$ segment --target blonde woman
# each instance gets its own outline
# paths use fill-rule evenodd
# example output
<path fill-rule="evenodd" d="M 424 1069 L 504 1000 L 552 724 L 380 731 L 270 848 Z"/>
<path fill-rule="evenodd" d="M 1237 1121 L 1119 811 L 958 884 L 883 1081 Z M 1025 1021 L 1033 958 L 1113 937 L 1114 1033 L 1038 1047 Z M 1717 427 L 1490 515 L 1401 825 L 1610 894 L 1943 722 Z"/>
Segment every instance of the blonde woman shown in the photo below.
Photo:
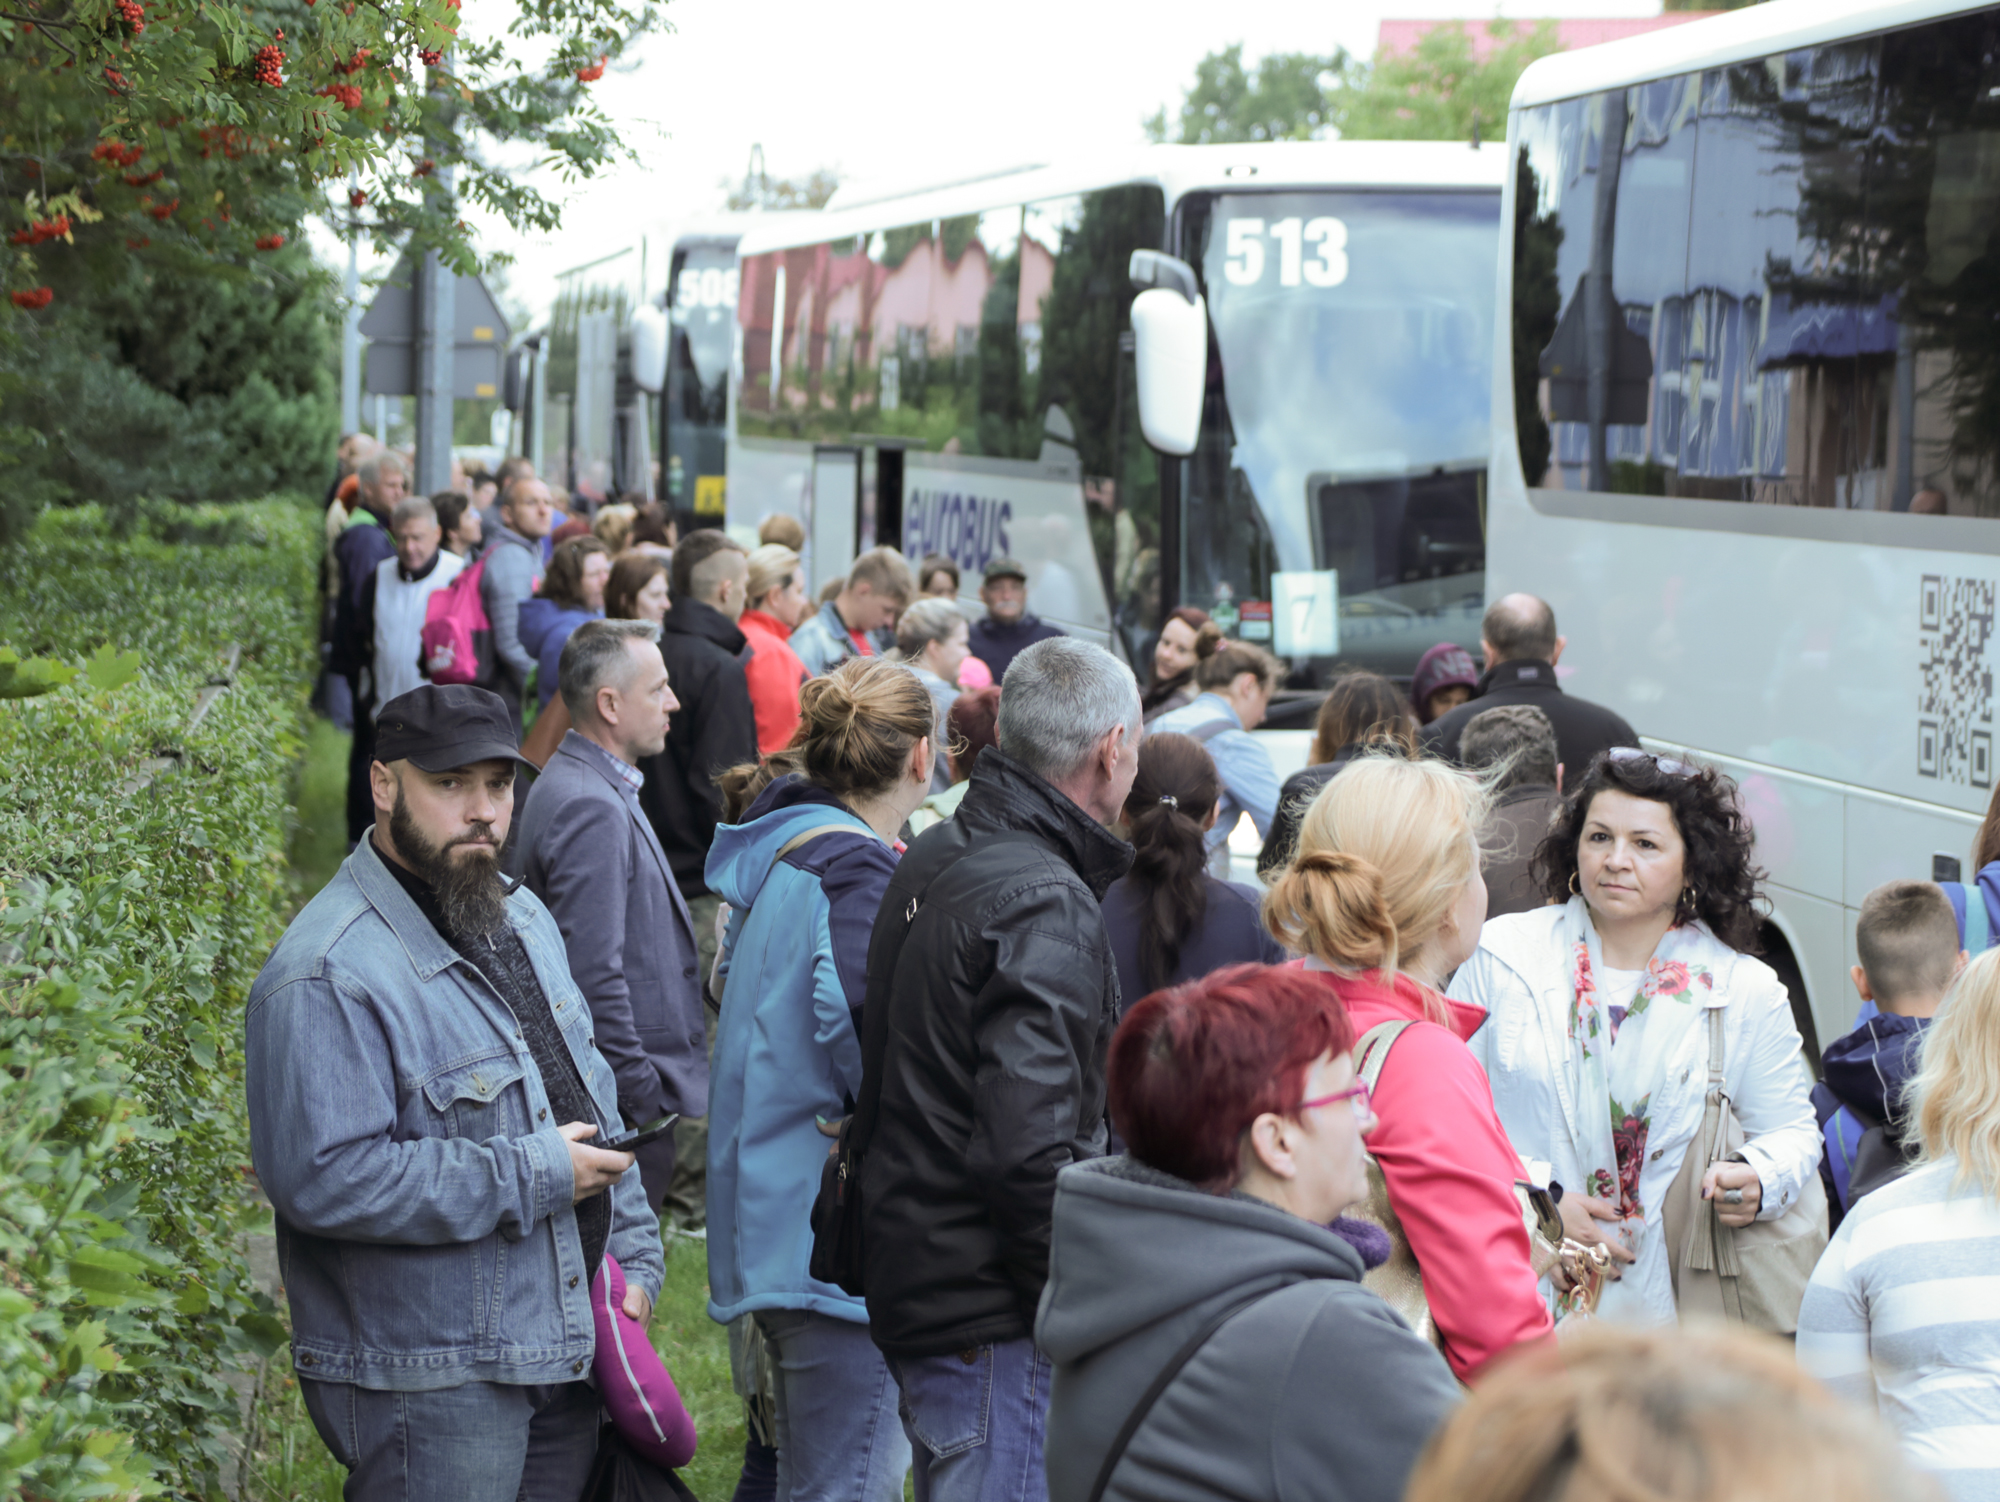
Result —
<path fill-rule="evenodd" d="M 1425 1297 L 1444 1355 L 1457 1376 L 1469 1381 L 1510 1348 L 1551 1336 L 1552 1322 L 1539 1291 L 1514 1184 L 1522 1168 L 1493 1108 L 1486 1078 L 1466 1045 L 1487 1014 L 1441 995 L 1442 984 L 1476 947 L 1487 907 L 1477 840 L 1490 801 L 1476 780 L 1445 764 L 1378 752 L 1357 758 L 1312 801 L 1301 822 L 1297 856 L 1275 881 L 1264 905 L 1267 925 L 1344 1002 L 1358 1036 L 1388 1021 L 1412 1023 L 1393 1043 L 1371 1098 L 1380 1125 L 1368 1142 L 1423 1278 Z"/>
<path fill-rule="evenodd" d="M 897 1413 L 898 1387 L 869 1333 L 866 1302 L 809 1274 L 810 1216 L 829 1142 L 819 1123 L 841 1119 L 861 1093 L 861 1018 L 869 935 L 896 864 L 898 830 L 928 792 L 934 759 L 930 697 L 907 669 L 876 659 L 852 659 L 806 685 L 800 725 L 786 759 L 801 770 L 768 782 L 734 823 L 718 826 L 705 869 L 706 882 L 731 908 L 720 964 L 724 985 L 712 1072 L 707 1187 L 710 1316 L 722 1324 L 751 1313 L 771 1352 L 776 1404 L 777 1502 L 900 1502 L 912 1451 Z M 764 762 L 734 768 L 718 780 L 733 803 L 767 774 Z"/>
<path fill-rule="evenodd" d="M 752 653 L 745 672 L 756 722 L 759 752 L 766 756 L 787 746 L 800 721 L 800 692 L 809 675 L 803 663 L 790 646 L 789 635 L 806 613 L 809 601 L 804 588 L 800 555 L 789 547 L 768 542 L 749 553 L 746 593 L 748 604 L 738 622 Z"/>
<path fill-rule="evenodd" d="M 608 550 L 614 557 L 624 552 L 630 544 L 634 524 L 638 515 L 638 508 L 632 504 L 620 502 L 601 507 L 591 522 L 591 532 Z"/>
<path fill-rule="evenodd" d="M 1853 1414 L 1798 1371 L 1781 1344 L 1766 1338 L 1718 1329 L 1687 1333 L 1592 1322 L 1573 1338 L 1514 1364 L 1478 1389 L 1438 1430 L 1411 1478 L 1403 1502 L 1936 1502 L 1937 1493 L 1905 1460 L 1880 1424 Z"/>
<path fill-rule="evenodd" d="M 2000 951 L 1988 950 L 1968 965 L 1948 992 L 1924 1042 L 1922 1066 L 1910 1090 L 1910 1115 L 1920 1154 L 1912 1171 L 1855 1202 L 1818 1264 L 1800 1310 L 1797 1361 L 1836 1392 L 1883 1414 L 1901 1433 L 1913 1460 L 1942 1479 L 1956 1502 L 2000 1498 L 2000 1279 L 1994 1277 L 2000 1246 Z"/>

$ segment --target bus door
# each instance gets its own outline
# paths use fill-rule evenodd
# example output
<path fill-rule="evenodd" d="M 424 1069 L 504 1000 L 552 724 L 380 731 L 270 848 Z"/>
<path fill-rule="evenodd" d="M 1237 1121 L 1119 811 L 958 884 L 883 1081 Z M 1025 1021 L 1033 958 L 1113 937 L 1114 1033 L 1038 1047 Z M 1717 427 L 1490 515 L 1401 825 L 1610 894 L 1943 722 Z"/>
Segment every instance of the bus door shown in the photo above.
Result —
<path fill-rule="evenodd" d="M 816 445 L 813 452 L 808 516 L 803 519 L 807 533 L 807 575 L 813 596 L 830 580 L 845 577 L 858 551 L 857 542 L 862 530 L 862 448 L 845 445 Z"/>

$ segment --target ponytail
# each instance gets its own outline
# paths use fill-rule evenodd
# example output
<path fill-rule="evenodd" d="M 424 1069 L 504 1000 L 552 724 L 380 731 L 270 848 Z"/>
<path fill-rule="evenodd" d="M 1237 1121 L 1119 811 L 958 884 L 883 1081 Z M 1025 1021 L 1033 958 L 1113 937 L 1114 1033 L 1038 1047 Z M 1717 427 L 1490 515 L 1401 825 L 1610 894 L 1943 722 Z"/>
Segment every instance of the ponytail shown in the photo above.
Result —
<path fill-rule="evenodd" d="M 1394 972 L 1399 962 L 1399 935 L 1386 896 L 1381 872 L 1367 859 L 1343 851 L 1323 849 L 1299 854 L 1281 873 L 1265 898 L 1264 917 L 1270 932 L 1291 951 L 1311 956 L 1344 970 Z"/>
<path fill-rule="evenodd" d="M 1202 744 L 1185 735 L 1159 732 L 1140 743 L 1139 768 L 1125 806 L 1128 833 L 1136 853 L 1130 877 L 1142 895 L 1139 940 L 1141 977 L 1147 994 L 1169 985 L 1178 968 L 1184 943 L 1205 917 L 1207 909 L 1205 822 L 1220 797 L 1221 785 L 1212 756 Z"/>

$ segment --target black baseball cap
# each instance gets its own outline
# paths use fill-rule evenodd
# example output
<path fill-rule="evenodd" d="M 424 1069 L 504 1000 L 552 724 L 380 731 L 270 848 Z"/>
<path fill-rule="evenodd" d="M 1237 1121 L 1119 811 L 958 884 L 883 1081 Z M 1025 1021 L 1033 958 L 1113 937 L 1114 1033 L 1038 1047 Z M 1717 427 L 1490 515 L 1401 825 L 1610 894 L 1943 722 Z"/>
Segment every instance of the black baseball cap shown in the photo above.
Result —
<path fill-rule="evenodd" d="M 1014 578 L 1026 583 L 1028 579 L 1028 574 L 1024 566 L 1018 561 L 1010 557 L 1001 557 L 991 561 L 984 567 L 982 583 L 990 583 L 1002 578 Z"/>
<path fill-rule="evenodd" d="M 534 771 L 533 763 L 521 756 L 509 709 L 498 694 L 475 686 L 425 684 L 388 702 L 378 713 L 374 759 L 384 764 L 406 759 L 425 772 L 437 773 L 489 760 L 515 760 Z"/>

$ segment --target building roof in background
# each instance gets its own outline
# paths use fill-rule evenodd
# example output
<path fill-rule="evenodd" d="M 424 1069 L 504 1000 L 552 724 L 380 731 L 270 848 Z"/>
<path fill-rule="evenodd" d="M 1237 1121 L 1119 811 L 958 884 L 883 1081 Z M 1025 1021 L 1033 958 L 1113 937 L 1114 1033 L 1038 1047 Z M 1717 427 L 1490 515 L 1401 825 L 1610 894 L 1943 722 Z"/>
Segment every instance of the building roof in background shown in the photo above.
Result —
<path fill-rule="evenodd" d="M 1555 18 L 1554 25 L 1561 48 L 1568 51 L 1623 39 L 1721 14 L 1717 11 L 1685 11 L 1638 18 Z M 1413 52 L 1424 35 L 1439 25 L 1464 25 L 1473 39 L 1475 60 L 1484 61 L 1499 43 L 1488 33 L 1488 22 L 1478 20 L 1385 19 L 1379 23 L 1376 59 Z M 1541 22 L 1531 19 L 1514 19 L 1517 34 L 1531 30 Z"/>

